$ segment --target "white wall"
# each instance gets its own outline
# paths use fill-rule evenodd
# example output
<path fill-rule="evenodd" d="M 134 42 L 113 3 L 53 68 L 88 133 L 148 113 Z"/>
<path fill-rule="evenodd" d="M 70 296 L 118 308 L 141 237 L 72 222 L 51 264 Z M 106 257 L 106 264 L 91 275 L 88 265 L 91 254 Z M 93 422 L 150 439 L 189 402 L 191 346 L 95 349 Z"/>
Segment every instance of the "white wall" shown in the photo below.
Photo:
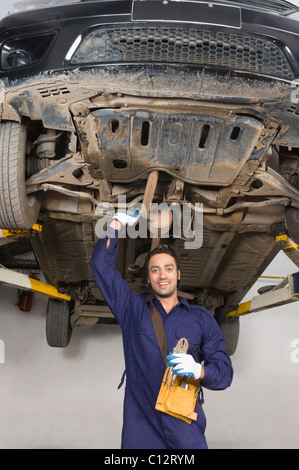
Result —
<path fill-rule="evenodd" d="M 49 348 L 45 338 L 45 324 L 46 298 L 39 294 L 34 294 L 32 311 L 22 313 L 16 305 L 17 293 L 13 287 L 0 286 L 0 337 L 5 347 L 5 363 L 0 363 L 0 449 L 27 448 L 95 448 L 108 449 L 119 448 L 122 419 L 123 389 L 117 390 L 124 367 L 120 327 L 113 325 L 98 325 L 89 328 L 83 327 L 74 329 L 70 345 L 65 349 Z M 207 438 L 210 449 L 217 448 L 235 449 L 240 448 L 299 448 L 298 426 L 299 416 L 299 363 L 291 362 L 291 354 L 297 353 L 291 346 L 292 341 L 299 338 L 299 303 L 277 308 L 241 318 L 241 332 L 238 350 L 232 358 L 235 374 L 233 384 L 228 390 L 220 392 L 205 391 L 205 411 L 208 419 Z M 298 269 L 281 253 L 265 274 L 277 276 L 284 276 Z M 257 282 L 258 287 L 269 281 Z M 254 296 L 256 289 L 251 289 Z"/>
<path fill-rule="evenodd" d="M 120 329 L 116 325 L 74 329 L 72 340 L 68 348 L 64 349 L 49 348 L 45 338 L 45 315 L 47 299 L 39 294 L 34 294 L 32 311 L 22 313 L 15 304 L 17 296 L 16 290 L 10 287 L 0 286 L 0 336 L 5 346 L 5 363 L 0 364 L 0 448 L 119 448 L 122 417 L 122 409 L 123 389 L 117 390 L 123 368 L 123 361 Z"/>
<path fill-rule="evenodd" d="M 208 417 L 207 437 L 211 448 L 287 449 L 292 448 L 299 448 L 298 424 L 299 418 L 299 327 L 299 302 L 291 304 L 273 308 L 266 311 L 255 313 L 242 317 L 239 344 L 236 352 L 232 357 L 234 369 L 234 380 L 232 385 L 227 391 L 206 393 L 206 403 L 205 410 Z M 263 274 L 269 276 L 285 276 L 299 270 L 282 251 Z M 248 300 L 257 295 L 257 289 L 262 286 L 272 284 L 272 280 L 259 280 L 248 294 L 244 300 Z M 297 339 L 296 348 L 290 346 Z"/>

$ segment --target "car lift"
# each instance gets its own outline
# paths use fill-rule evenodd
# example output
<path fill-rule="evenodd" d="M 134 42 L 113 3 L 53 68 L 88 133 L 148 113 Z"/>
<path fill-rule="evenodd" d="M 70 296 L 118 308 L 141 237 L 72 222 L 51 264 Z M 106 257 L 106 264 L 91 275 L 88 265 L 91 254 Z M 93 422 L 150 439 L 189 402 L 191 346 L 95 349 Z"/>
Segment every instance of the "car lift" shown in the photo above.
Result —
<path fill-rule="evenodd" d="M 230 311 L 227 315 L 228 318 L 233 318 L 268 309 L 274 307 L 299 301 L 299 272 L 286 276 L 278 285 L 272 287 L 267 291 L 252 298 L 252 300 L 241 303 L 236 310 Z M 276 241 L 280 246 L 283 251 L 287 254 L 294 253 L 297 257 L 299 253 L 299 246 L 285 234 L 276 237 Z M 293 256 L 289 256 L 291 260 Z M 298 263 L 298 258 L 296 260 Z M 265 278 L 266 276 L 261 276 Z"/>
<path fill-rule="evenodd" d="M 70 301 L 72 297 L 58 292 L 58 290 L 52 285 L 45 283 L 27 275 L 5 267 L 0 264 L 0 283 L 15 287 L 27 291 L 37 292 L 53 298 Z M 20 238 L 32 235 L 32 231 L 42 231 L 42 226 L 35 224 L 30 231 L 14 230 L 0 230 L 0 245 L 12 242 Z"/>

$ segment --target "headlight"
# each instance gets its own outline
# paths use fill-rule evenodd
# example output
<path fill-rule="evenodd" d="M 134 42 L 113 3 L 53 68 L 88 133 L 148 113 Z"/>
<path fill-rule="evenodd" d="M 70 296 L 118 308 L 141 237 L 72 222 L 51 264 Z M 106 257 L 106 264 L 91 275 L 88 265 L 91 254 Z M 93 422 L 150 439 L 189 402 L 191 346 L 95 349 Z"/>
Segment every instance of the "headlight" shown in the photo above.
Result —
<path fill-rule="evenodd" d="M 56 34 L 52 32 L 48 33 L 37 34 L 10 39 L 9 39 L 2 44 L 1 51 L 1 69 L 5 70 L 28 66 L 38 62 L 46 55 L 51 44 Z"/>
<path fill-rule="evenodd" d="M 31 10 L 54 7 L 71 4 L 76 3 L 80 3 L 81 0 L 23 0 L 12 4 L 11 10 L 9 11 L 9 15 L 30 10 Z"/>

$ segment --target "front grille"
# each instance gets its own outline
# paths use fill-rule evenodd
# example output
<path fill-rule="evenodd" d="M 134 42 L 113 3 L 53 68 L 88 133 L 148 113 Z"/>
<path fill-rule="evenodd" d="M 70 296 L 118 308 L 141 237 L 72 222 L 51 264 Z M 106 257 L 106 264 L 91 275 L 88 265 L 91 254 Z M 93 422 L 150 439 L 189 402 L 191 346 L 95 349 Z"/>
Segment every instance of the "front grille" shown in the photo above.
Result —
<path fill-rule="evenodd" d="M 71 59 L 72 64 L 127 62 L 158 62 L 223 67 L 233 70 L 238 70 L 287 79 L 293 79 L 294 75 L 289 62 L 282 50 L 274 43 L 261 37 L 237 32 L 227 32 L 203 29 L 197 29 L 185 25 L 185 27 L 136 25 L 114 25 L 110 27 L 97 27 L 84 36 L 80 44 Z"/>

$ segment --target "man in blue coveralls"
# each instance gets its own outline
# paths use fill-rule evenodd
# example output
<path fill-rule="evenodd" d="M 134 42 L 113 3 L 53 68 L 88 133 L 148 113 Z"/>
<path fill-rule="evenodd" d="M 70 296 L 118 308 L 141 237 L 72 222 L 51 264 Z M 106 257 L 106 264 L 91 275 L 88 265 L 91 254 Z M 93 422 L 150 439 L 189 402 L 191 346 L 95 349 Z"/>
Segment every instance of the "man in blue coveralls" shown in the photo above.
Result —
<path fill-rule="evenodd" d="M 92 266 L 96 281 L 101 292 L 122 329 L 126 372 L 126 386 L 124 402 L 124 415 L 122 435 L 122 449 L 207 449 L 205 434 L 206 420 L 202 407 L 202 403 L 198 398 L 195 410 L 199 417 L 190 424 L 177 418 L 156 410 L 155 406 L 165 370 L 165 364 L 158 344 L 150 314 L 147 294 L 138 294 L 132 291 L 115 266 L 117 251 L 117 234 L 123 224 L 133 225 L 137 219 L 128 214 L 117 212 L 104 237 L 98 241 L 92 256 Z M 220 330 L 211 313 L 204 307 L 189 304 L 185 298 L 178 297 L 177 284 L 181 274 L 175 256 L 171 251 L 160 249 L 149 254 L 148 258 L 147 275 L 153 294 L 151 301 L 161 314 L 167 339 L 168 351 L 172 351 L 179 339 L 183 337 L 188 339 L 189 347 L 187 354 L 177 355 L 169 361 L 178 369 L 178 375 L 187 375 L 201 380 L 202 387 L 213 390 L 222 390 L 230 386 L 233 374 L 231 361 L 225 350 L 225 343 Z"/>

